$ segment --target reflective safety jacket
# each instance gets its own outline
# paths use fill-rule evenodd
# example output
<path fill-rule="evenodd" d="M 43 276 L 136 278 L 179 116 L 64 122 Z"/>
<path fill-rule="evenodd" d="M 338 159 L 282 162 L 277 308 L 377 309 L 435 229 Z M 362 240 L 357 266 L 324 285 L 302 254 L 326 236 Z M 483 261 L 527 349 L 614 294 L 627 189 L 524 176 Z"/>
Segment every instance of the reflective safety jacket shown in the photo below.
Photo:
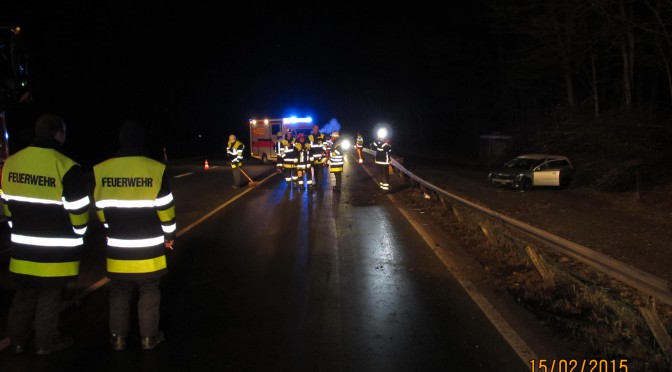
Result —
<path fill-rule="evenodd" d="M 342 172 L 344 164 L 344 156 L 340 141 L 338 141 L 332 145 L 328 161 L 329 167 L 329 172 L 331 173 Z"/>
<path fill-rule="evenodd" d="M 359 149 L 363 149 L 364 143 L 363 137 L 361 135 L 357 135 L 356 140 L 356 148 Z"/>
<path fill-rule="evenodd" d="M 164 242 L 175 238 L 176 232 L 175 212 L 173 197 L 166 177 L 164 164 L 144 156 L 136 156 L 119 153 L 124 156 L 111 158 L 93 167 L 95 180 L 94 199 L 98 217 L 105 227 L 107 234 L 107 247 L 106 252 L 107 270 L 109 278 L 126 279 L 141 279 L 155 277 L 165 274 L 167 270 Z"/>
<path fill-rule="evenodd" d="M 231 168 L 235 168 L 238 166 L 242 166 L 243 155 L 243 151 L 246 146 L 241 142 L 237 140 L 234 142 L 227 142 L 227 156 L 231 163 Z"/>
<path fill-rule="evenodd" d="M 276 141 L 274 145 L 274 149 L 276 154 L 276 167 L 278 168 L 282 168 L 282 159 L 284 150 L 282 142 L 282 139 L 280 139 Z"/>
<path fill-rule="evenodd" d="M 296 142 L 296 138 L 290 137 L 291 138 L 286 138 L 282 140 L 283 150 L 283 166 L 286 168 L 296 168 L 296 164 L 298 163 L 298 159 L 299 155 L 295 147 Z"/>
<path fill-rule="evenodd" d="M 310 161 L 314 163 L 321 163 L 322 158 L 325 154 L 325 145 L 326 137 L 324 133 L 320 133 L 316 134 L 312 132 L 308 137 L 310 148 Z"/>
<path fill-rule="evenodd" d="M 310 168 L 310 152 L 311 148 L 308 142 L 299 141 L 295 143 L 294 150 L 298 155 L 297 159 L 296 168 L 302 170 Z"/>
<path fill-rule="evenodd" d="M 52 284 L 60 284 L 77 279 L 85 233 L 88 225 L 90 200 L 83 180 L 81 166 L 54 148 L 58 145 L 54 140 L 48 147 L 30 146 L 9 157 L 4 164 L 2 171 L 2 198 L 4 202 L 4 209 L 11 231 L 12 248 L 9 269 L 11 275 L 20 280 L 47 285 Z"/>
<path fill-rule="evenodd" d="M 380 164 L 390 164 L 390 159 L 391 145 L 389 140 L 378 139 L 372 143 L 372 147 L 375 152 L 375 163 Z"/>

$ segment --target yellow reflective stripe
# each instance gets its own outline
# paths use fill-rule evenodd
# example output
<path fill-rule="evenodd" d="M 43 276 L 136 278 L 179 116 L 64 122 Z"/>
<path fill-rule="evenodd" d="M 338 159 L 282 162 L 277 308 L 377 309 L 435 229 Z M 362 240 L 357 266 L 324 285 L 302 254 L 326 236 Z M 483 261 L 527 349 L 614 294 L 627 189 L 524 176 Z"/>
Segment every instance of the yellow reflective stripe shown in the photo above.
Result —
<path fill-rule="evenodd" d="M 155 258 L 143 260 L 119 260 L 107 258 L 107 271 L 113 273 L 148 273 L 157 271 L 167 268 L 165 255 Z"/>
<path fill-rule="evenodd" d="M 162 226 L 164 233 L 171 233 L 175 231 L 176 231 L 176 223 L 173 223 L 173 224 L 166 226 Z"/>
<path fill-rule="evenodd" d="M 61 277 L 78 275 L 80 262 L 76 261 L 71 262 L 53 263 L 45 263 L 20 260 L 12 258 L 10 262 L 9 270 L 14 273 L 34 276 L 43 277 Z"/>
<path fill-rule="evenodd" d="M 89 220 L 89 212 L 88 210 L 80 214 L 76 214 L 70 213 L 70 220 L 72 225 L 75 226 L 82 226 L 87 224 Z"/>
<path fill-rule="evenodd" d="M 6 194 L 3 194 L 3 199 L 8 200 L 12 200 L 30 203 L 44 204 L 63 205 L 62 201 L 54 200 L 39 198 L 26 197 L 22 196 Z"/>
<path fill-rule="evenodd" d="M 70 247 L 74 247 L 78 246 L 83 245 L 83 237 L 73 238 L 58 238 L 52 237 L 52 238 L 28 236 L 15 234 L 11 234 L 11 241 L 15 243 L 30 245 L 41 246 L 51 246 Z"/>
<path fill-rule="evenodd" d="M 73 230 L 76 234 L 84 236 L 87 230 L 87 228 L 86 226 L 84 227 L 79 227 L 81 228 L 73 227 Z"/>
<path fill-rule="evenodd" d="M 11 217 L 11 213 L 7 204 L 3 204 L 3 208 L 6 216 L 9 217 Z"/>
<path fill-rule="evenodd" d="M 116 207 L 123 208 L 152 208 L 156 205 L 154 200 L 132 200 L 110 199 L 96 201 L 95 206 L 98 208 Z"/>
<path fill-rule="evenodd" d="M 133 248 L 148 247 L 163 244 L 164 242 L 164 236 L 158 236 L 153 238 L 139 239 L 129 239 L 107 238 L 107 244 L 112 247 Z"/>
<path fill-rule="evenodd" d="M 169 194 L 163 197 L 156 199 L 155 204 L 156 207 L 161 207 L 170 204 L 172 201 L 173 203 L 173 197 L 172 193 L 169 193 Z"/>
<path fill-rule="evenodd" d="M 158 209 L 157 214 L 161 222 L 168 222 L 174 219 L 175 217 L 175 210 L 174 206 L 171 206 L 171 207 L 165 210 L 159 210 Z"/>
<path fill-rule="evenodd" d="M 85 196 L 85 197 L 73 202 L 69 202 L 64 199 L 66 198 L 62 198 L 64 206 L 65 209 L 70 210 L 77 210 L 86 207 L 90 204 L 90 200 L 88 196 Z"/>

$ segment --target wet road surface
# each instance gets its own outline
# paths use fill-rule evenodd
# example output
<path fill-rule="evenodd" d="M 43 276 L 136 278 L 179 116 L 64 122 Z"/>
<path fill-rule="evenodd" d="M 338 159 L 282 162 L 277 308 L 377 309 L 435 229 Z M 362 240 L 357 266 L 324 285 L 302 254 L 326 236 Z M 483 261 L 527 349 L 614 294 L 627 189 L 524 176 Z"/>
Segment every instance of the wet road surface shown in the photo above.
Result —
<path fill-rule="evenodd" d="M 109 347 L 107 328 L 107 290 L 104 282 L 62 313 L 62 331 L 75 337 L 74 347 L 45 357 L 29 353 L 15 357 L 6 349 L 0 352 L 0 371 L 101 370 L 181 371 L 185 370 L 284 371 L 523 371 L 529 369 L 391 201 L 377 189 L 375 181 L 349 155 L 341 192 L 332 191 L 333 175 L 329 175 L 322 191 L 302 191 L 286 186 L 282 176 L 272 176 L 272 165 L 249 166 L 248 172 L 256 180 L 266 179 L 258 187 L 230 188 L 230 171 L 212 160 L 207 171 L 195 163 L 171 166 L 171 181 L 177 205 L 179 232 L 174 251 L 169 254 L 169 274 L 163 282 L 162 323 L 166 341 L 153 350 L 140 351 L 137 327 L 132 331 L 126 351 L 114 351 Z M 83 264 L 90 268 L 81 280 L 79 292 L 102 279 L 101 230 L 93 228 L 88 259 Z M 2 306 L 5 323 L 11 288 L 3 274 Z"/>

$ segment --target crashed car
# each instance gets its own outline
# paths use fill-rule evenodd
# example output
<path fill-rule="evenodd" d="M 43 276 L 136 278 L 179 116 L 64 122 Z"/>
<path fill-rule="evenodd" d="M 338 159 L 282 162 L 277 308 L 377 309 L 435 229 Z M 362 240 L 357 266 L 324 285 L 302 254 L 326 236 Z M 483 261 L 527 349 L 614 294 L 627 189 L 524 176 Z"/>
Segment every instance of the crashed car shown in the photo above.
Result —
<path fill-rule="evenodd" d="M 566 188 L 571 184 L 574 173 L 574 168 L 568 157 L 561 155 L 539 154 L 522 154 L 508 161 L 501 167 L 490 171 L 487 180 L 490 185 L 497 186 L 507 187 L 523 191 L 531 190 L 534 187 L 551 187 Z"/>

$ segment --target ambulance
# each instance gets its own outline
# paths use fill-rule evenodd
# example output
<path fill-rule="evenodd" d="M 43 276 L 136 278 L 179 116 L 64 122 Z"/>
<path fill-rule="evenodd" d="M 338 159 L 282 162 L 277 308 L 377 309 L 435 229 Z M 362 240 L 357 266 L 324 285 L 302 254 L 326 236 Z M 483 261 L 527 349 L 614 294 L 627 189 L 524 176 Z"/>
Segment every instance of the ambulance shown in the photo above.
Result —
<path fill-rule="evenodd" d="M 250 153 L 251 157 L 261 160 L 265 164 L 271 161 L 277 161 L 277 155 L 275 149 L 275 143 L 283 139 L 285 131 L 291 130 L 296 138 L 299 132 L 308 135 L 312 133 L 313 121 L 311 117 L 289 117 L 289 118 L 267 119 L 249 119 L 250 133 Z M 278 136 L 279 132 L 282 135 Z"/>

